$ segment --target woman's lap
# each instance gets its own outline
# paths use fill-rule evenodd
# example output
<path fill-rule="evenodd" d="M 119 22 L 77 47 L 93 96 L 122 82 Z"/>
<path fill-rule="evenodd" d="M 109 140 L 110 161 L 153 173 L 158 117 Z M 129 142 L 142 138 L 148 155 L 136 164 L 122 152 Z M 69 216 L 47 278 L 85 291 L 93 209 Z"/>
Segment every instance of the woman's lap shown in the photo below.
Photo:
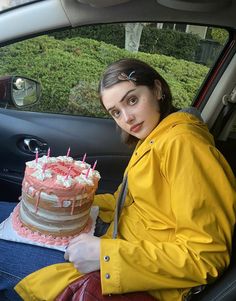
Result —
<path fill-rule="evenodd" d="M 0 223 L 4 220 L 9 216 L 13 209 L 17 204 L 17 203 L 4 202 L 0 202 Z"/>
<path fill-rule="evenodd" d="M 21 300 L 19 296 L 15 293 L 13 289 L 16 284 L 23 278 L 33 272 L 44 267 L 57 263 L 64 262 L 64 252 L 61 251 L 33 245 L 9 241 L 4 240 L 0 239 L 0 301 L 16 301 Z M 0 202 L 0 223 L 6 219 L 10 214 L 13 210 L 17 203 Z M 100 236 L 106 233 L 109 224 L 104 223 L 103 221 L 98 218 L 96 223 L 95 236 Z"/>
<path fill-rule="evenodd" d="M 65 261 L 64 258 L 64 252 L 57 250 L 26 244 L 9 241 L 4 240 L 0 239 L 0 301 L 8 300 L 12 300 L 17 301 L 17 297 L 13 295 L 13 287 L 23 278 L 29 274 L 39 269 L 49 265 Z M 8 217 L 17 203 L 0 202 L 0 223 Z"/>

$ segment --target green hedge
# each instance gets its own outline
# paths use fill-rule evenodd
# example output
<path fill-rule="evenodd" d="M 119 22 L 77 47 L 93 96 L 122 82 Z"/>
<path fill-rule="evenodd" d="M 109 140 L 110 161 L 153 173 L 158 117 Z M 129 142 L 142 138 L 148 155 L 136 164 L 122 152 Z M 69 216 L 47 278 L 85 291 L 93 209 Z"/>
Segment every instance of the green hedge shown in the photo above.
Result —
<path fill-rule="evenodd" d="M 60 31 L 50 34 L 57 39 L 62 39 L 62 40 L 70 38 L 76 38 L 79 36 L 84 38 L 88 38 L 114 45 L 120 48 L 124 48 L 125 46 L 125 33 L 124 24 L 109 24 L 109 26 L 105 24 L 106 25 L 94 25 L 84 26 L 72 29 Z"/>
<path fill-rule="evenodd" d="M 31 110 L 38 111 L 77 114 L 88 116 L 106 116 L 102 107 L 98 105 L 97 86 L 101 74 L 108 64 L 118 59 L 125 57 L 135 57 L 145 61 L 155 67 L 169 83 L 172 89 L 175 104 L 180 107 L 189 105 L 192 101 L 208 70 L 208 68 L 201 65 L 182 60 L 178 60 L 174 58 L 162 55 L 141 53 L 133 54 L 112 45 L 108 45 L 105 43 L 83 38 L 73 38 L 64 40 L 60 40 L 47 36 L 43 36 L 11 45 L 0 49 L 0 75 L 21 75 L 38 80 L 42 85 L 43 92 L 41 102 Z"/>
<path fill-rule="evenodd" d="M 176 30 L 166 29 L 158 29 L 151 24 L 143 27 L 140 43 L 139 51 L 148 53 L 152 53 L 163 54 L 168 56 L 172 56 L 179 59 L 183 59 L 193 61 L 195 60 L 195 52 L 199 43 L 200 39 L 196 34 L 181 32 Z M 55 38 L 60 39 L 71 38 L 79 36 L 81 37 L 88 38 L 114 45 L 120 48 L 125 48 L 125 28 L 124 24 L 109 24 L 109 26 L 105 25 L 86 26 L 60 32 L 54 33 L 52 34 Z"/>

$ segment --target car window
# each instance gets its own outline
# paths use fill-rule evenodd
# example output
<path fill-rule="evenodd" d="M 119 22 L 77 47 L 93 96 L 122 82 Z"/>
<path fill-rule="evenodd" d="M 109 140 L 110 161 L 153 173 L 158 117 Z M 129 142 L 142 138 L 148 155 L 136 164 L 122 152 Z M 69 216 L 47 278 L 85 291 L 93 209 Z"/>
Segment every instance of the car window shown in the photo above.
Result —
<path fill-rule="evenodd" d="M 29 3 L 40 1 L 41 0 L 1 0 L 0 3 L 0 11 L 2 11 L 13 8 L 19 6 Z"/>
<path fill-rule="evenodd" d="M 141 59 L 152 65 L 167 80 L 171 87 L 175 105 L 180 108 L 191 105 L 207 75 L 219 56 L 228 40 L 228 32 L 224 29 L 185 24 L 159 23 L 121 23 L 87 26 L 56 32 L 22 41 L 0 48 L 0 76 L 11 75 L 23 76 L 39 81 L 42 88 L 42 95 L 39 103 L 27 109 L 38 112 L 46 112 L 98 117 L 108 117 L 99 103 L 97 89 L 100 75 L 109 63 L 124 57 L 132 57 Z"/>

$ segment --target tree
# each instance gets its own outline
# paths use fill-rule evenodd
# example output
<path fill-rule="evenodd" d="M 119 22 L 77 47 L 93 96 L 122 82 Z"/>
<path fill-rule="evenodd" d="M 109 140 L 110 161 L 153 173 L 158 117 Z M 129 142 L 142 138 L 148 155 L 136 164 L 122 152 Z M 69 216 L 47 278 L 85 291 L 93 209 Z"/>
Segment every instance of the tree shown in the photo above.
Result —
<path fill-rule="evenodd" d="M 125 26 L 125 49 L 131 52 L 138 52 L 141 36 L 144 24 L 142 23 L 126 23 Z"/>
<path fill-rule="evenodd" d="M 228 39 L 228 35 L 229 35 L 227 31 L 223 29 L 219 28 L 212 28 L 211 33 L 212 39 L 218 42 L 219 44 L 224 45 L 226 44 L 224 43 L 226 43 Z"/>

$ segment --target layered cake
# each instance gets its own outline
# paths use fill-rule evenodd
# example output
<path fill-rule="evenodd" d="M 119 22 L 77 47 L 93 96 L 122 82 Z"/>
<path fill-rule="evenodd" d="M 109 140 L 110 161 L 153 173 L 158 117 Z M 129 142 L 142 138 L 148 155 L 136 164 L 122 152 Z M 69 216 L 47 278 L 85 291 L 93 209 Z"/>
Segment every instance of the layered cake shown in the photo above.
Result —
<path fill-rule="evenodd" d="M 54 157 L 43 156 L 32 161 L 26 163 L 25 173 L 22 185 L 22 192 L 18 217 L 24 227 L 34 232 L 55 237 L 65 237 L 72 236 L 79 233 L 88 225 L 91 207 L 93 200 L 94 194 L 97 188 L 100 177 L 99 172 L 83 161 L 77 161 L 68 156 Z"/>

